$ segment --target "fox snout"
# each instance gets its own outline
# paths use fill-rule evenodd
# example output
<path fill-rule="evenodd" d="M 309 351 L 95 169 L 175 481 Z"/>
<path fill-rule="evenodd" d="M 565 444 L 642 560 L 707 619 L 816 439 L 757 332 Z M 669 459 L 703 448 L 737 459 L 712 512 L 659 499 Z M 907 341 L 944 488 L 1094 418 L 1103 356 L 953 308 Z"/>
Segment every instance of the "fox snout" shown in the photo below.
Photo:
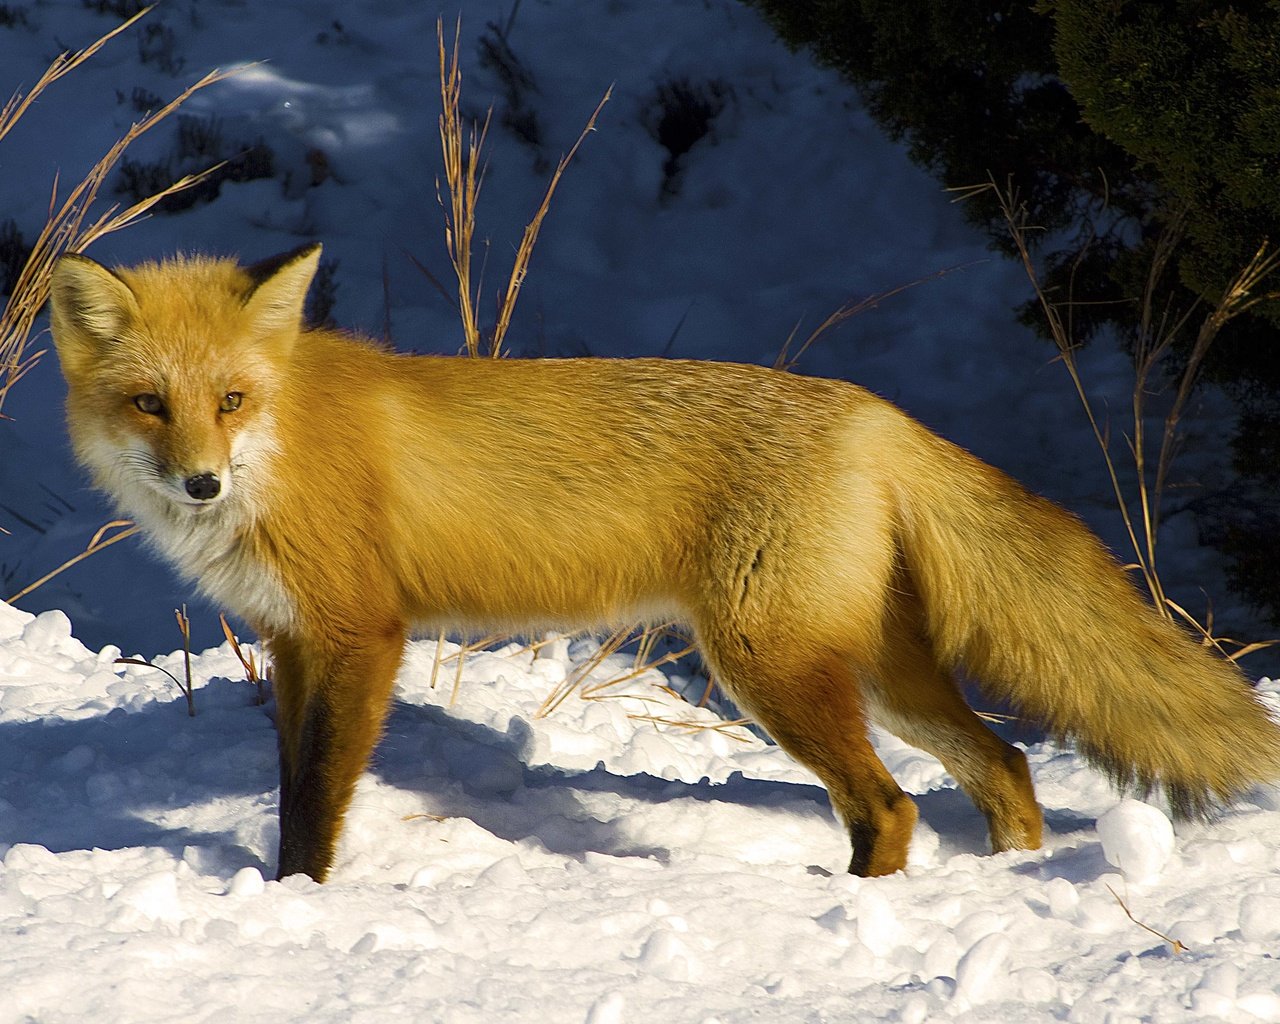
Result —
<path fill-rule="evenodd" d="M 185 491 L 193 499 L 199 501 L 210 501 L 218 497 L 221 491 L 221 481 L 216 473 L 204 472 L 187 478 L 184 482 Z"/>

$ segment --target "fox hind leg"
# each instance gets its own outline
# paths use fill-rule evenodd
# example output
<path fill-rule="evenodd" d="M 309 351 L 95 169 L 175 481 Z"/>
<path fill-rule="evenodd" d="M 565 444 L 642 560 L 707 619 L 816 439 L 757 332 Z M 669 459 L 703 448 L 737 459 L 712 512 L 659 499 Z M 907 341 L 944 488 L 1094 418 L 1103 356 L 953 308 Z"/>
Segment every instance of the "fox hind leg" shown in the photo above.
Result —
<path fill-rule="evenodd" d="M 937 757 L 987 819 L 993 852 L 1041 847 L 1043 821 L 1024 753 L 993 734 L 966 703 L 953 676 L 939 666 L 925 632 L 919 600 L 909 589 L 898 589 L 894 609 L 885 624 L 886 634 L 873 685 L 867 687 L 874 718 L 893 734 Z"/>
<path fill-rule="evenodd" d="M 914 802 L 902 792 L 875 753 L 868 739 L 857 677 L 842 658 L 835 655 L 805 662 L 778 663 L 754 653 L 784 646 L 743 637 L 725 641 L 699 633 L 701 647 L 713 669 L 737 700 L 785 751 L 816 774 L 827 790 L 833 807 L 848 829 L 853 850 L 849 872 L 864 876 L 886 875 L 904 868 L 917 813 Z"/>

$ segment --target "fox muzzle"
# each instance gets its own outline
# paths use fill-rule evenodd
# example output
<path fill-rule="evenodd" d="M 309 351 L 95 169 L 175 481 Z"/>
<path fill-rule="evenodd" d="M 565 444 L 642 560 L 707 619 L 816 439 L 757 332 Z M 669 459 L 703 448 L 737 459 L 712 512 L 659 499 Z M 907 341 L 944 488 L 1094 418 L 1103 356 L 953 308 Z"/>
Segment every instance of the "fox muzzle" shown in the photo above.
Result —
<path fill-rule="evenodd" d="M 219 477 L 215 473 L 208 472 L 188 477 L 184 483 L 186 493 L 193 499 L 199 501 L 210 501 L 219 495 L 221 488 Z"/>

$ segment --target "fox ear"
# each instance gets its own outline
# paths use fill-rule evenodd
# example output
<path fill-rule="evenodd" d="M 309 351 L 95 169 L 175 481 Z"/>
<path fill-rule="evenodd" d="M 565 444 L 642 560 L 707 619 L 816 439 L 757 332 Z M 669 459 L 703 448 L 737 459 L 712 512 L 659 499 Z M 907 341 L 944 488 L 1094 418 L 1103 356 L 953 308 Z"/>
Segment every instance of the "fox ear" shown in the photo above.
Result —
<path fill-rule="evenodd" d="M 135 296 L 126 283 L 107 268 L 82 255 L 66 254 L 56 261 L 51 273 L 50 290 L 52 328 L 55 344 L 64 368 L 73 368 L 98 355 L 103 345 L 118 338 L 127 323 L 137 315 L 138 309 Z"/>
<path fill-rule="evenodd" d="M 270 334 L 282 331 L 296 331 L 301 328 L 306 295 L 318 267 L 322 246 L 318 243 L 314 243 L 260 262 L 244 269 L 253 285 L 245 301 L 245 308 L 259 333 Z"/>

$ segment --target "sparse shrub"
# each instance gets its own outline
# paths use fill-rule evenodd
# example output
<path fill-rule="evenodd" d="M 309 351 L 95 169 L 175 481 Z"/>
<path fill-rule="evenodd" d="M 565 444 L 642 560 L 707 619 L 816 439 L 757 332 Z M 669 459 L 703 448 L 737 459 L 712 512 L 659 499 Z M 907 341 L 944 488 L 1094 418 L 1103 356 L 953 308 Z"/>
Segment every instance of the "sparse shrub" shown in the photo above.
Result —
<path fill-rule="evenodd" d="M 181 115 L 179 119 L 173 152 L 170 156 L 154 161 L 135 161 L 127 159 L 121 162 L 117 191 L 136 197 L 152 194 L 184 175 L 217 163 L 222 163 L 196 185 L 168 197 L 156 207 L 160 212 L 173 213 L 216 199 L 224 182 L 241 182 L 274 177 L 276 168 L 275 154 L 261 137 L 250 143 L 226 141 L 220 121 L 216 118 Z"/>
<path fill-rule="evenodd" d="M 712 134 L 715 120 L 722 113 L 731 94 L 730 87 L 722 80 L 717 79 L 696 83 L 687 78 L 678 78 L 659 84 L 649 100 L 643 113 L 643 120 L 651 135 L 667 152 L 662 189 L 664 196 L 675 196 L 679 191 L 683 157 L 700 141 Z"/>
<path fill-rule="evenodd" d="M 7 295 L 11 294 L 21 272 L 31 253 L 31 246 L 26 244 L 22 234 L 13 220 L 9 219 L 0 223 L 0 294 Z"/>
<path fill-rule="evenodd" d="M 136 160 L 126 157 L 120 162 L 119 173 L 120 182 L 115 190 L 133 197 L 156 193 L 176 179 L 168 161 L 150 162 Z"/>
<path fill-rule="evenodd" d="M 536 94 L 538 89 L 533 75 L 514 52 L 508 39 L 508 30 L 490 21 L 479 42 L 479 64 L 496 74 L 502 85 L 504 102 L 500 115 L 500 123 L 534 152 L 534 169 L 539 173 L 544 173 L 550 165 L 544 149 L 544 135 L 537 111 L 529 101 L 530 94 Z"/>
<path fill-rule="evenodd" d="M 221 120 L 215 117 L 201 117 L 189 115 L 178 115 L 177 127 L 176 155 L 178 160 L 182 161 L 194 158 L 206 161 L 215 161 L 221 159 L 224 149 Z"/>
<path fill-rule="evenodd" d="M 157 22 L 145 26 L 138 37 L 139 59 L 143 65 L 153 64 L 165 74 L 176 75 L 181 72 L 185 65 L 185 59 L 176 53 L 177 43 L 175 32 L 167 25 Z"/>
<path fill-rule="evenodd" d="M 6 4 L 0 2 L 0 27 L 8 28 L 29 27 L 30 24 L 25 7 L 17 7 Z"/>
<path fill-rule="evenodd" d="M 330 29 L 321 30 L 316 36 L 316 42 L 321 45 L 349 45 L 351 41 L 350 37 L 341 21 L 334 19 L 331 23 Z"/>
<path fill-rule="evenodd" d="M 126 20 L 134 17 L 143 11 L 148 5 L 151 0 L 83 0 L 83 6 L 100 14 L 109 14 L 122 20 Z"/>
<path fill-rule="evenodd" d="M 142 87 L 134 87 L 128 97 L 128 101 L 134 110 L 139 113 L 147 113 L 160 107 L 164 104 L 163 98 L 153 92 Z M 121 104 L 126 103 L 126 98 L 122 90 L 117 90 L 117 102 Z"/>

